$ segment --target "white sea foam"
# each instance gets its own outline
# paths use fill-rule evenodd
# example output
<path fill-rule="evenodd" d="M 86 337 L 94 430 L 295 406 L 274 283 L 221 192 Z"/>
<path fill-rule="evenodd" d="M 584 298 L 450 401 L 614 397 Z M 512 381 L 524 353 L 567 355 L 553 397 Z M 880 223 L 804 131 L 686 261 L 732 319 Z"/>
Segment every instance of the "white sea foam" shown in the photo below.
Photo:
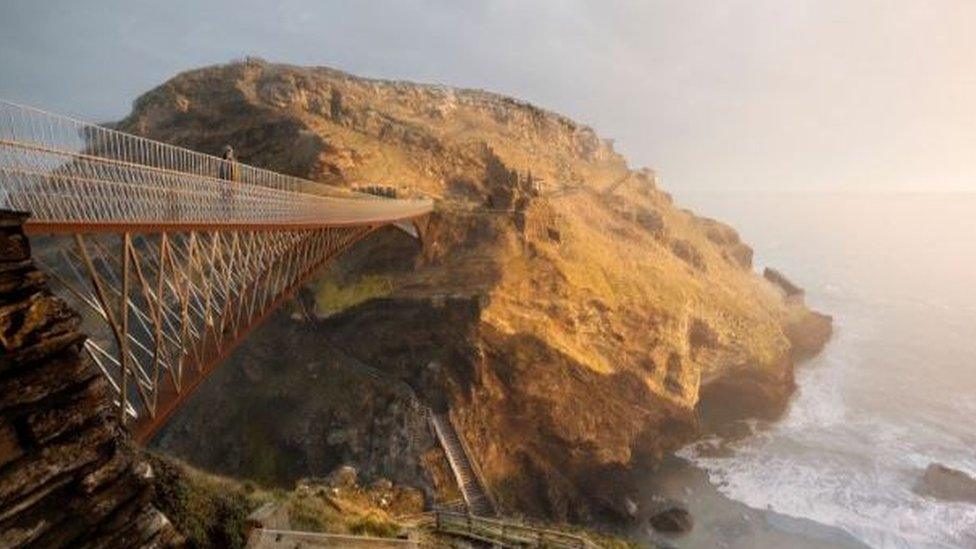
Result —
<path fill-rule="evenodd" d="M 903 436 L 896 427 L 878 424 L 873 426 L 854 426 L 848 433 L 874 433 L 862 444 L 848 444 L 843 441 L 814 437 L 802 441 L 775 430 L 759 434 L 738 447 L 731 458 L 701 457 L 691 448 L 682 453 L 708 472 L 711 480 L 725 495 L 759 509 L 770 509 L 790 516 L 806 518 L 842 528 L 873 547 L 966 547 L 976 545 L 976 508 L 967 504 L 941 502 L 917 496 L 909 490 L 919 470 L 929 459 L 917 454 L 903 454 L 903 460 L 896 457 L 901 450 L 897 443 Z M 874 458 L 864 455 L 864 447 L 876 445 Z"/>
<path fill-rule="evenodd" d="M 720 457 L 691 446 L 680 453 L 707 471 L 711 480 L 725 495 L 751 506 L 840 527 L 874 548 L 976 547 L 976 505 L 941 501 L 916 495 L 911 489 L 926 466 L 936 461 L 976 476 L 976 344 L 972 339 L 976 308 L 971 265 L 959 261 L 976 257 L 976 239 L 958 239 L 958 227 L 970 227 L 976 214 L 976 197 L 960 208 L 958 197 L 944 204 L 940 198 L 874 198 L 861 204 L 847 199 L 822 204 L 824 211 L 807 211 L 804 204 L 780 201 L 762 208 L 782 215 L 783 223 L 768 238 L 776 238 L 778 253 L 772 262 L 802 283 L 804 276 L 816 283 L 807 285 L 809 302 L 835 316 L 835 336 L 822 355 L 797 370 L 798 391 L 785 418 L 734 444 L 732 456 Z M 763 222 L 762 211 L 737 211 L 727 201 L 710 213 L 730 219 L 761 252 L 767 232 L 749 229 L 751 221 Z M 916 219 L 920 208 L 930 211 L 925 223 L 886 223 L 882 219 Z M 862 233 L 857 240 L 844 237 L 854 231 Z"/>
<path fill-rule="evenodd" d="M 694 445 L 681 453 L 707 471 L 711 480 L 725 495 L 759 509 L 768 509 L 842 528 L 872 547 L 887 548 L 976 546 L 976 506 L 943 502 L 918 496 L 910 490 L 921 470 L 935 460 L 971 473 L 976 472 L 976 460 L 952 433 L 921 429 L 916 425 L 893 422 L 883 417 L 855 409 L 846 403 L 843 389 L 860 367 L 853 337 L 839 338 L 821 359 L 801 369 L 798 377 L 799 391 L 785 419 L 735 445 L 732 457 L 708 457 L 698 454 Z M 967 410 L 973 403 L 966 400 L 954 403 Z"/>

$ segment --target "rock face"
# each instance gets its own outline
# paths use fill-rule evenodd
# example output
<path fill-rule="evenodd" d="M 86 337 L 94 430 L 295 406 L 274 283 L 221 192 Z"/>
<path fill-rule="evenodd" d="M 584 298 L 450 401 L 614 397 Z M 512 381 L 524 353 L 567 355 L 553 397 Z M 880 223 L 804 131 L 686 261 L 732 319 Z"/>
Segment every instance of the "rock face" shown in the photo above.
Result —
<path fill-rule="evenodd" d="M 778 287 L 785 293 L 787 297 L 802 297 L 804 293 L 802 289 L 797 286 L 779 271 L 773 268 L 766 267 L 763 272 L 763 277 Z"/>
<path fill-rule="evenodd" d="M 252 62 L 206 68 L 182 74 L 136 100 L 132 114 L 118 124 L 121 129 L 213 153 L 230 142 L 244 162 L 349 187 L 390 186 L 405 195 L 419 190 L 440 199 L 420 253 L 407 253 L 393 230 L 377 232 L 333 266 L 330 276 L 352 285 L 360 277 L 386 277 L 391 293 L 336 313 L 315 325 L 341 346 L 411 386 L 435 409 L 450 407 L 503 509 L 583 521 L 603 512 L 617 513 L 628 470 L 637 462 L 653 462 L 701 432 L 700 414 L 711 424 L 750 415 L 773 416 L 782 410 L 792 390 L 794 359 L 817 350 L 829 334 L 829 317 L 817 316 L 752 272 L 752 250 L 727 226 L 676 208 L 646 170 L 631 170 L 622 156 L 588 127 L 526 103 L 487 92 L 360 78 L 327 68 L 303 68 Z M 324 424 L 303 436 L 325 438 L 329 430 Z M 201 426 L 219 432 L 220 423 L 200 421 Z M 627 175 L 626 184 L 605 191 Z"/>
<path fill-rule="evenodd" d="M 41 547 L 105 547 L 178 546 L 182 541 L 165 517 L 150 504 L 152 470 L 120 436 L 106 381 L 80 350 L 85 337 L 77 332 L 79 316 L 48 290 L 45 278 L 32 264 L 28 242 L 21 231 L 22 215 L 0 211 L 0 420 L 0 547 L 36 546 Z"/>
<path fill-rule="evenodd" d="M 153 441 L 151 446 L 216 473 L 258 481 L 262 484 L 290 488 L 301 477 L 324 477 L 345 462 L 355 464 L 361 478 L 367 481 L 383 475 L 400 484 L 422 486 L 430 482 L 420 464 L 423 453 L 435 445 L 425 421 L 403 396 L 366 374 L 352 369 L 324 339 L 332 338 L 325 321 L 294 322 L 285 309 L 275 314 L 262 329 L 257 330 L 208 381 L 199 398 L 192 398 Z"/>
<path fill-rule="evenodd" d="M 928 466 L 923 474 L 918 480 L 913 489 L 917 494 L 947 501 L 957 501 L 968 502 L 976 504 L 976 480 L 963 472 L 937 463 L 933 463 Z"/>

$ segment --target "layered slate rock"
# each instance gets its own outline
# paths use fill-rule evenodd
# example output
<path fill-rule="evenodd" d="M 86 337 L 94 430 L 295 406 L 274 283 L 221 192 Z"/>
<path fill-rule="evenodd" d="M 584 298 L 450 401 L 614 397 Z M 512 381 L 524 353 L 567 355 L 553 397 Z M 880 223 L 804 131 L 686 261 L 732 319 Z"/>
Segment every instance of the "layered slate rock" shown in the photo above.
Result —
<path fill-rule="evenodd" d="M 152 506 L 151 468 L 139 458 L 137 452 L 130 446 L 116 420 L 107 383 L 81 349 L 86 336 L 79 332 L 80 316 L 50 292 L 44 276 L 32 263 L 29 243 L 21 228 L 27 215 L 0 210 L 0 547 L 38 546 L 43 547 L 164 547 L 180 545 L 181 539 L 165 516 Z"/>

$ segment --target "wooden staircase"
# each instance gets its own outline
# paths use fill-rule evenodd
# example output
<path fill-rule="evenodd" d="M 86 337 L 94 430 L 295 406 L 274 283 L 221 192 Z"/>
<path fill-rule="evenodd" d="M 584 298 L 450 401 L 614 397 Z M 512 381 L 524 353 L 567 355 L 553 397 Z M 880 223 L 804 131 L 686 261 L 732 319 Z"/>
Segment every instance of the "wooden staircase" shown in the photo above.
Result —
<path fill-rule="evenodd" d="M 494 506 L 484 489 L 481 481 L 469 457 L 464 443 L 457 432 L 448 414 L 431 414 L 429 418 L 437 437 L 446 455 L 470 514 L 481 516 L 495 516 Z"/>
<path fill-rule="evenodd" d="M 421 421 L 427 420 L 447 458 L 460 490 L 468 512 L 475 515 L 491 517 L 497 514 L 493 500 L 486 493 L 480 471 L 472 460 L 466 445 L 455 428 L 448 413 L 436 414 L 421 402 L 411 386 L 401 380 L 396 379 L 344 352 L 326 339 L 326 344 L 341 361 L 363 375 L 392 388 L 409 401 L 413 412 L 411 417 Z M 414 439 L 410 442 L 417 448 L 422 448 L 423 441 Z M 416 434 L 422 432 L 422 429 L 416 428 L 410 431 Z"/>

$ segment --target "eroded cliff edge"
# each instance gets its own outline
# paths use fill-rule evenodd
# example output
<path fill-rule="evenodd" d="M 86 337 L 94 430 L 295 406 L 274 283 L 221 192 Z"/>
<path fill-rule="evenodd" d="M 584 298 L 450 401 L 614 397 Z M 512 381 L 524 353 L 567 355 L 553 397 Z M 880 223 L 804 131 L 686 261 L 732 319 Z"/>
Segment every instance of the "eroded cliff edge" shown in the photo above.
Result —
<path fill-rule="evenodd" d="M 451 407 L 503 509 L 584 521 L 601 512 L 619 510 L 629 468 L 636 462 L 652 463 L 709 427 L 744 416 L 774 417 L 782 411 L 792 390 L 794 361 L 819 350 L 830 334 L 830 318 L 808 310 L 801 300 L 752 272 L 752 251 L 732 228 L 676 207 L 648 170 L 635 170 L 589 127 L 522 102 L 487 92 L 360 78 L 327 68 L 303 68 L 252 61 L 185 72 L 141 97 L 120 129 L 212 153 L 230 142 L 243 162 L 343 186 L 386 185 L 401 193 L 421 191 L 440 200 L 422 249 L 393 229 L 378 232 L 331 268 L 332 279 L 347 290 L 380 280 L 382 289 L 315 323 L 337 345 L 410 384 L 435 408 Z M 627 180 L 611 193 L 606 191 L 625 176 Z"/>

